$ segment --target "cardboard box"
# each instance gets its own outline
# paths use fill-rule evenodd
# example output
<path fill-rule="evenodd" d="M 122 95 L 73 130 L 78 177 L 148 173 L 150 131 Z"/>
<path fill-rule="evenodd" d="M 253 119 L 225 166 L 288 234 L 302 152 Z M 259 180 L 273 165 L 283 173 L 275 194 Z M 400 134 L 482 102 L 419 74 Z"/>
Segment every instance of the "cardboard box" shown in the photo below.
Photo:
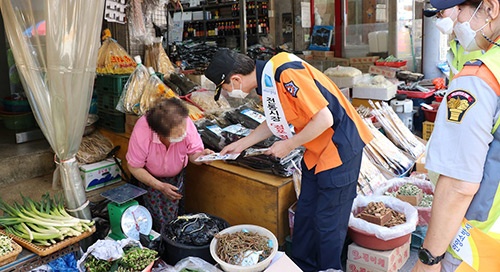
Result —
<path fill-rule="evenodd" d="M 215 90 L 216 87 L 214 83 L 211 81 L 204 75 L 187 74 L 186 77 L 188 77 L 190 80 L 199 85 L 203 88 L 210 90 Z"/>
<path fill-rule="evenodd" d="M 313 51 L 315 50 L 311 51 L 311 53 L 313 56 L 322 57 L 326 57 L 328 56 L 333 57 L 335 56 L 334 51 Z"/>
<path fill-rule="evenodd" d="M 311 51 L 312 59 L 315 60 L 328 60 L 328 58 L 335 58 L 334 51 Z"/>
<path fill-rule="evenodd" d="M 350 66 L 358 69 L 363 73 L 368 73 L 370 66 L 374 65 L 372 64 L 374 63 L 352 63 L 351 61 Z"/>
<path fill-rule="evenodd" d="M 362 265 L 372 267 L 372 269 L 379 269 L 373 271 L 397 271 L 405 264 L 409 257 L 410 253 L 410 248 L 411 236 L 406 243 L 401 246 L 396 248 L 392 250 L 383 251 L 375 250 L 364 248 L 354 243 L 350 244 L 348 247 L 348 260 L 356 263 Z M 353 270 L 347 269 L 347 271 L 362 271 L 360 270 Z"/>
<path fill-rule="evenodd" d="M 371 100 L 373 103 L 382 101 L 383 100 L 368 99 L 354 98 L 351 99 L 351 103 L 354 107 L 358 107 L 361 106 L 361 105 L 366 107 L 371 108 L 371 104 L 370 106 L 369 101 Z"/>
<path fill-rule="evenodd" d="M 357 214 L 361 217 L 360 218 L 377 225 L 382 226 L 386 224 L 392 218 L 392 214 L 391 212 L 387 212 L 386 214 L 378 216 L 373 215 L 365 213 L 363 213 Z"/>
<path fill-rule="evenodd" d="M 348 76 L 344 77 L 333 76 L 329 76 L 330 79 L 340 88 L 345 88 L 343 87 L 351 88 L 361 80 L 362 76 L 363 75 L 359 75 L 352 77 Z"/>
<path fill-rule="evenodd" d="M 417 159 L 416 164 L 416 172 L 425 173 L 427 173 L 427 169 L 425 167 L 425 162 L 426 154 L 425 152 Z"/>
<path fill-rule="evenodd" d="M 422 200 L 423 196 L 423 194 L 421 191 L 419 194 L 412 196 L 403 195 L 397 194 L 396 197 L 401 200 L 410 204 L 413 206 L 418 206 Z"/>
<path fill-rule="evenodd" d="M 345 97 L 349 100 L 351 99 L 350 88 L 340 88 L 340 90 Z"/>
<path fill-rule="evenodd" d="M 393 85 L 389 87 L 373 87 L 359 86 L 355 86 L 353 87 L 352 96 L 354 98 L 377 99 L 375 100 L 388 100 L 394 97 L 397 92 L 397 85 Z"/>
<path fill-rule="evenodd" d="M 345 58 L 341 58 L 328 56 L 327 55 L 326 60 L 327 60 L 332 62 L 332 66 L 349 66 L 350 64 L 349 59 Z"/>
<path fill-rule="evenodd" d="M 347 260 L 345 270 L 346 268 L 346 272 L 385 272 L 384 270 L 378 269 L 372 266 L 367 265 L 363 263 L 350 260 Z"/>
<path fill-rule="evenodd" d="M 121 172 L 119 167 L 113 159 L 107 159 L 102 161 L 90 164 L 83 164 L 79 166 L 81 177 L 85 187 L 85 191 L 91 191 L 117 182 L 121 180 Z"/>
<path fill-rule="evenodd" d="M 351 64 L 368 64 L 373 65 L 375 61 L 376 61 L 381 57 L 377 56 L 371 56 L 369 57 L 357 57 L 351 58 L 349 59 Z"/>
<path fill-rule="evenodd" d="M 391 67 L 371 65 L 369 68 L 368 72 L 371 74 L 373 74 L 382 75 L 388 78 L 396 78 L 397 71 L 401 69 Z"/>

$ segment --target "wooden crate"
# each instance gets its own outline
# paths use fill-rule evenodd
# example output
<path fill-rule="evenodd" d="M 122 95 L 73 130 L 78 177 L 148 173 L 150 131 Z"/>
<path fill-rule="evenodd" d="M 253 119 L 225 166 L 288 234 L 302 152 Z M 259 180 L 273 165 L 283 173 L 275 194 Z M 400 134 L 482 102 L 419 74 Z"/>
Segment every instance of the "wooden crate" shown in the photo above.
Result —
<path fill-rule="evenodd" d="M 128 114 L 128 112 L 125 116 L 125 134 L 130 135 L 132 132 L 135 125 L 135 124 L 140 117 L 140 116 L 133 114 Z"/>
<path fill-rule="evenodd" d="M 203 212 L 223 218 L 232 225 L 245 224 L 251 224 L 258 225 L 267 229 L 274 233 L 281 245 L 285 244 L 285 239 L 290 233 L 288 218 L 288 209 L 296 200 L 292 177 L 284 178 L 225 163 L 217 160 L 210 165 L 188 165 L 185 183 L 185 204 L 186 212 Z"/>
<path fill-rule="evenodd" d="M 429 121 L 425 121 L 421 124 L 423 125 L 422 130 L 422 138 L 427 141 L 430 137 L 434 127 L 434 123 Z"/>

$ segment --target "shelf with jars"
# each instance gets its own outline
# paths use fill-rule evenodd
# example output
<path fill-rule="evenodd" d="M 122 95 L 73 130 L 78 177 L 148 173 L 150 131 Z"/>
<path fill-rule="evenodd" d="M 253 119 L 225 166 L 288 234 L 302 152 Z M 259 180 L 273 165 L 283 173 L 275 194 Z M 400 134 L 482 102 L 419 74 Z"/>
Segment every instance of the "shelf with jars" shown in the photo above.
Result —
<path fill-rule="evenodd" d="M 184 8 L 184 12 L 202 12 L 204 19 L 197 19 L 184 22 L 183 39 L 206 39 L 223 36 L 226 37 L 230 36 L 239 37 L 241 34 L 240 6 L 239 1 L 231 1 L 229 2 L 221 2 L 217 4 L 209 4 L 192 7 L 188 7 Z M 246 1 L 246 2 L 246 14 L 247 12 L 246 24 L 247 36 L 249 37 L 249 41 L 257 40 L 259 39 L 250 39 L 252 37 L 257 37 L 269 34 L 268 0 Z"/>

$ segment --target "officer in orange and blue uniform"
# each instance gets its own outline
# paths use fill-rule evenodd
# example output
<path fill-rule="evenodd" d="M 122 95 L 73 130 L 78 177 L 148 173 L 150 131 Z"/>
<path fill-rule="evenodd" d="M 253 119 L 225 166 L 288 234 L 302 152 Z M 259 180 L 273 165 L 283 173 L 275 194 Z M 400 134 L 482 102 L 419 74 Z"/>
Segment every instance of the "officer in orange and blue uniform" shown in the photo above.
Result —
<path fill-rule="evenodd" d="M 213 58 L 205 73 L 208 78 L 216 84 L 216 100 L 222 89 L 226 90 L 229 96 L 245 98 L 253 89 L 266 100 L 280 101 L 275 106 L 284 113 L 284 125 L 291 124 L 296 132 L 292 137 L 283 137 L 272 145 L 267 154 L 282 158 L 295 148 L 302 146 L 306 148 L 302 162 L 302 180 L 301 191 L 296 208 L 292 248 L 292 258 L 303 271 L 318 271 L 330 269 L 342 269 L 341 255 L 345 240 L 353 200 L 356 196 L 356 188 L 364 146 L 372 139 L 372 134 L 348 100 L 331 80 L 317 69 L 292 54 L 280 53 L 266 62 L 262 61 L 255 62 L 247 56 L 227 50 L 220 50 Z M 277 118 L 266 113 L 266 120 L 248 136 L 225 147 L 220 153 L 240 153 L 245 149 L 271 136 L 273 132 L 272 122 Z M 271 88 L 269 97 L 262 91 Z"/>

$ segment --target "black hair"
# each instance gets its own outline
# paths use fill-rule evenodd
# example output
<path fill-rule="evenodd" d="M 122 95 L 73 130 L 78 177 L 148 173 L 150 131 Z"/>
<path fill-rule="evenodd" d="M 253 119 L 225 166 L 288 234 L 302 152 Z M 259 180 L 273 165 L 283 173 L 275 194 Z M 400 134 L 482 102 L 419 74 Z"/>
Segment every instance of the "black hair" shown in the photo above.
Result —
<path fill-rule="evenodd" d="M 255 61 L 248 56 L 243 54 L 234 52 L 230 52 L 235 61 L 233 66 L 233 70 L 225 77 L 225 79 L 224 83 L 229 83 L 230 81 L 231 76 L 235 74 L 247 75 L 251 73 L 255 70 Z"/>
<path fill-rule="evenodd" d="M 188 117 L 189 111 L 184 104 L 184 102 L 177 98 L 164 98 L 157 102 L 153 108 L 149 109 L 146 113 L 146 119 L 150 128 L 159 135 L 163 137 L 169 137 L 172 129 L 177 126 L 182 125 L 183 120 Z"/>

